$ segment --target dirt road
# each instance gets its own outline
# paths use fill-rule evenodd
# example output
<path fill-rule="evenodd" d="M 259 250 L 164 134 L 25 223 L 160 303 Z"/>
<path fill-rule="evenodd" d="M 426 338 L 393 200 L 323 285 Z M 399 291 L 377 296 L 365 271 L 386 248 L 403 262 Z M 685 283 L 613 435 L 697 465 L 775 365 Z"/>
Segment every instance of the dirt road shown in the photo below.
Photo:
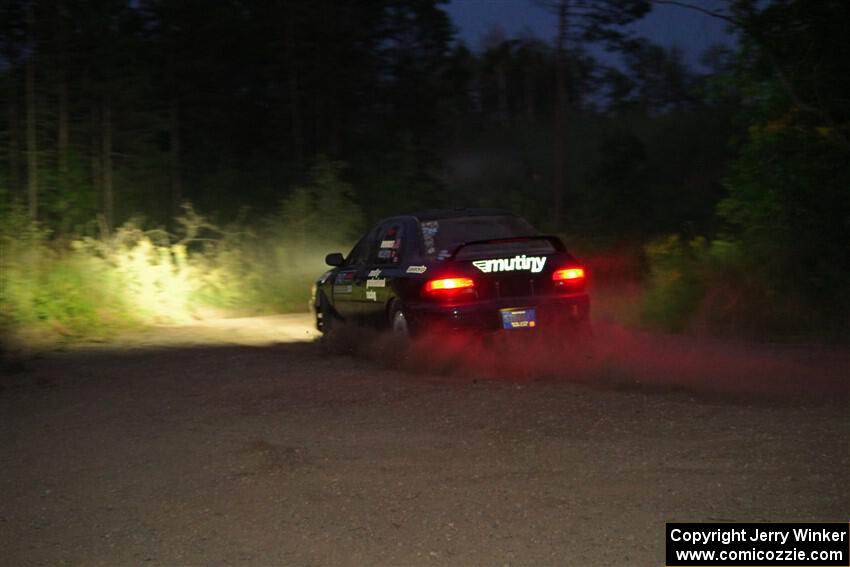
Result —
<path fill-rule="evenodd" d="M 306 316 L 209 323 L 137 335 L 116 346 L 80 348 L 41 357 L 1 380 L 0 561 L 7 564 L 168 564 L 425 565 L 517 564 L 662 565 L 664 521 L 734 521 L 849 520 L 850 506 L 847 473 L 850 463 L 850 411 L 836 375 L 819 383 L 829 395 L 800 400 L 794 389 L 812 359 L 773 359 L 765 373 L 790 371 L 767 402 L 757 389 L 734 385 L 766 382 L 739 353 L 712 354 L 699 369 L 690 346 L 671 344 L 668 359 L 653 355 L 646 338 L 612 339 L 595 356 L 622 350 L 620 369 L 608 359 L 577 381 L 558 376 L 557 366 L 517 379 L 474 372 L 447 373 L 401 365 L 388 367 L 367 356 L 346 356 L 313 341 Z M 712 387 L 700 388 L 703 374 L 717 377 Z M 689 377 L 685 388 L 676 382 L 676 368 Z M 639 380 L 623 379 L 631 363 Z M 653 371 L 665 377 L 647 386 Z"/>

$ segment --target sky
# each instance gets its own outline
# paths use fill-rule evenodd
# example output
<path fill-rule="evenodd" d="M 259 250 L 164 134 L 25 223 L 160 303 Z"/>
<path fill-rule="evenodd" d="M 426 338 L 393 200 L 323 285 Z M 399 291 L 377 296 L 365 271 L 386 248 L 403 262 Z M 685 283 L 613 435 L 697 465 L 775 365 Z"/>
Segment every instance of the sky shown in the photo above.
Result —
<path fill-rule="evenodd" d="M 543 8 L 533 0 L 451 0 L 445 8 L 458 30 L 458 38 L 474 50 L 480 49 L 483 39 L 489 30 L 499 26 L 508 38 L 530 34 L 543 40 L 550 41 L 555 37 L 557 23 L 555 15 Z M 688 62 L 692 65 L 698 65 L 699 56 L 708 47 L 717 43 L 731 43 L 732 39 L 726 32 L 726 24 L 722 21 L 682 7 L 666 5 L 659 5 L 633 27 L 639 34 L 663 46 L 679 46 L 683 51 Z M 722 9 L 725 0 L 690 0 L 695 4 L 708 9 Z"/>

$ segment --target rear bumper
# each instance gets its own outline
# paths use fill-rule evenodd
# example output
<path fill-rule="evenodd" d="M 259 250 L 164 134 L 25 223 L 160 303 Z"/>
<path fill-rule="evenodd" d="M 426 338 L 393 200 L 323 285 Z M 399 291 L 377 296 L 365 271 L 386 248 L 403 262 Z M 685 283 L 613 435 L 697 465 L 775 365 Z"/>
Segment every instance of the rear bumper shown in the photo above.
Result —
<path fill-rule="evenodd" d="M 535 308 L 537 313 L 536 320 L 536 329 L 542 332 L 548 329 L 556 329 L 589 321 L 590 307 L 589 296 L 585 293 L 545 297 L 538 296 L 530 297 L 504 298 L 479 302 L 458 304 L 440 304 L 428 302 L 419 302 L 406 305 L 406 313 L 411 329 L 418 331 L 435 328 L 440 329 L 463 331 L 494 332 L 502 329 L 500 310 L 510 308 L 516 309 Z"/>

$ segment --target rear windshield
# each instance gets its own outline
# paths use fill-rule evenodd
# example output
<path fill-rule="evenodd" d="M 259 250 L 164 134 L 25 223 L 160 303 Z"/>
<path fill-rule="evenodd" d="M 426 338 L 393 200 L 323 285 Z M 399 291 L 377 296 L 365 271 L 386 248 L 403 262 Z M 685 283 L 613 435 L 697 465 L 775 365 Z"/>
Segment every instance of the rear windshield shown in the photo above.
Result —
<path fill-rule="evenodd" d="M 423 239 L 423 249 L 427 258 L 444 259 L 451 255 L 457 247 L 464 243 L 482 240 L 499 239 L 538 235 L 538 231 L 522 218 L 511 215 L 460 217 L 420 222 Z M 490 244 L 481 246 L 489 248 L 488 252 L 500 253 L 520 243 L 503 243 L 496 245 Z M 545 241 L 535 241 L 535 245 L 552 247 Z"/>

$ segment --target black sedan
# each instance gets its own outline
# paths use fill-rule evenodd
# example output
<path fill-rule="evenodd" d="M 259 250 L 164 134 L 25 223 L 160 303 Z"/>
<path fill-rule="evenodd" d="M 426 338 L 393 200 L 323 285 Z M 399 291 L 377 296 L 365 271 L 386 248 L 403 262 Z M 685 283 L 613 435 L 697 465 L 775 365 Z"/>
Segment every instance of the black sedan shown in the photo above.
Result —
<path fill-rule="evenodd" d="M 339 253 L 328 254 L 325 261 L 332 267 L 315 283 L 312 301 L 318 330 L 328 332 L 339 320 L 388 328 L 405 335 L 415 335 L 426 330 L 461 330 L 520 333 L 586 330 L 589 324 L 589 299 L 586 289 L 587 272 L 567 251 L 559 238 L 540 234 L 527 221 L 506 211 L 494 209 L 455 209 L 426 211 L 385 219 L 370 229 L 346 257 Z"/>

